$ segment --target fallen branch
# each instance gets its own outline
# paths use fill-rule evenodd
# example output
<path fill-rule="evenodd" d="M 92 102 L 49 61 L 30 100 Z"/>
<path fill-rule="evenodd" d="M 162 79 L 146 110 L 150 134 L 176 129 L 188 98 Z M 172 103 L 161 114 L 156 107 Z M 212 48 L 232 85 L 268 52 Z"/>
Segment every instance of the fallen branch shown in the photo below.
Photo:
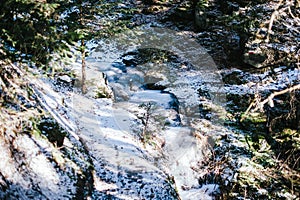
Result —
<path fill-rule="evenodd" d="M 254 102 L 251 103 L 247 109 L 244 115 L 246 116 L 250 111 L 255 112 L 260 109 L 261 111 L 263 107 L 266 103 L 269 103 L 270 107 L 274 107 L 274 105 L 273 101 L 274 97 L 290 92 L 300 89 L 300 84 L 298 84 L 293 86 L 280 91 L 275 92 L 270 95 L 264 100 L 256 104 Z M 251 108 L 255 106 L 256 105 L 256 106 L 252 111 Z"/>
<path fill-rule="evenodd" d="M 249 106 L 245 112 L 242 118 L 241 117 L 241 121 L 243 121 L 250 111 L 253 112 L 255 112 L 259 110 L 262 110 L 265 104 L 268 103 L 269 103 L 270 107 L 274 107 L 274 104 L 273 99 L 277 96 L 290 92 L 292 92 L 296 90 L 300 90 L 300 84 L 298 84 L 280 91 L 275 92 L 270 95 L 264 100 L 258 103 L 254 100 Z M 251 110 L 254 106 L 255 108 L 252 110 Z"/>
<path fill-rule="evenodd" d="M 291 17 L 296 20 L 297 23 L 300 23 L 300 22 L 299 18 L 295 16 L 292 12 L 290 5 L 288 8 L 288 11 Z"/>
<path fill-rule="evenodd" d="M 272 108 L 274 105 L 273 101 L 274 97 L 290 92 L 297 90 L 299 90 L 300 88 L 300 84 L 298 84 L 280 91 L 275 92 L 268 96 L 268 98 L 267 98 L 260 103 L 258 105 L 253 111 L 255 112 L 256 111 L 259 109 L 262 109 L 265 104 L 268 103 L 269 103 Z"/>
<path fill-rule="evenodd" d="M 281 5 L 283 0 L 280 0 L 276 7 L 274 12 L 272 13 L 269 24 L 267 33 L 267 37 L 266 42 L 269 42 L 270 36 L 270 35 L 272 32 L 272 27 L 275 19 L 279 14 L 278 10 L 280 6 Z"/>

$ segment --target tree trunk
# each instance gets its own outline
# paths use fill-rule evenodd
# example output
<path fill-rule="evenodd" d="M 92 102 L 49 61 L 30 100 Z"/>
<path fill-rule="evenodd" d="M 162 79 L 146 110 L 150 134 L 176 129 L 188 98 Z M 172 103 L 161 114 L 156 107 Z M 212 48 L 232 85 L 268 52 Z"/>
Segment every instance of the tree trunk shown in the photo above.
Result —
<path fill-rule="evenodd" d="M 86 55 L 85 50 L 85 44 L 84 39 L 81 39 L 81 43 L 80 47 L 81 51 L 82 70 L 82 92 L 84 95 L 87 91 L 86 84 L 85 85 L 86 81 L 86 70 L 85 53 Z M 82 0 L 79 1 L 80 5 L 80 25 L 82 29 L 84 27 L 83 16 L 83 11 Z"/>
<path fill-rule="evenodd" d="M 85 46 L 83 38 L 81 41 L 81 50 L 82 66 L 82 92 L 84 95 L 87 91 L 86 84 L 85 85 L 86 79 L 86 70 L 85 55 Z"/>

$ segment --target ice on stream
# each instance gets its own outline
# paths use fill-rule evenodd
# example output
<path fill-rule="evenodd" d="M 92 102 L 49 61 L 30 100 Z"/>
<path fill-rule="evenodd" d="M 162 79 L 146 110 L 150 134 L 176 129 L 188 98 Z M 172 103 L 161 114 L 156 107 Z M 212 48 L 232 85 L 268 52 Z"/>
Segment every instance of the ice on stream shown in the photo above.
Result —
<path fill-rule="evenodd" d="M 137 199 L 144 198 L 148 199 L 152 196 L 161 199 L 170 199 L 174 198 L 174 189 L 172 189 L 171 184 L 167 181 L 168 177 L 165 172 L 158 168 L 144 148 L 142 144 L 130 132 L 130 122 L 134 120 L 135 116 L 122 109 L 114 107 L 110 99 L 98 99 L 100 100 L 89 99 L 80 95 L 74 95 L 74 115 L 80 129 L 80 136 L 84 141 L 93 159 L 95 170 L 94 178 L 96 190 L 94 196 L 100 198 L 103 192 L 102 186 L 106 187 L 105 195 L 113 195 L 116 197 L 124 199 Z"/>
<path fill-rule="evenodd" d="M 188 70 L 187 66 L 182 65 L 178 70 L 183 70 L 185 74 L 176 70 L 162 71 L 158 74 L 154 65 L 148 65 L 154 69 L 146 74 L 132 67 L 123 67 L 113 64 L 122 61 L 120 57 L 124 53 L 135 50 L 141 46 L 134 41 L 124 49 L 117 44 L 121 41 L 98 41 L 95 45 L 95 50 L 87 59 L 87 82 L 89 87 L 98 81 L 98 77 L 103 77 L 103 71 L 109 83 L 119 98 L 114 101 L 110 99 L 98 99 L 92 98 L 93 92 L 89 91 L 87 96 L 75 91 L 62 92 L 54 91 L 51 84 L 44 79 L 44 83 L 38 81 L 34 83 L 37 87 L 35 92 L 41 103 L 50 113 L 61 126 L 72 135 L 64 140 L 64 146 L 71 149 L 80 142 L 88 152 L 93 164 L 92 172 L 94 184 L 91 199 L 105 199 L 109 198 L 124 199 L 178 199 L 178 195 L 183 200 L 213 199 L 211 194 L 219 189 L 217 185 L 198 185 L 199 174 L 191 169 L 202 159 L 205 144 L 193 135 L 193 131 L 189 125 L 193 118 L 199 117 L 197 107 L 199 103 L 197 91 L 197 86 L 206 83 L 217 85 L 219 78 L 209 66 L 210 60 L 205 56 L 205 67 L 200 71 L 196 69 Z M 56 191 L 70 196 L 76 192 L 69 179 L 57 173 L 43 155 L 39 155 L 34 148 L 23 150 L 34 155 L 29 164 L 35 172 L 34 176 L 41 180 L 42 192 L 56 198 L 61 194 L 55 194 Z M 155 145 L 142 143 L 139 136 L 144 127 L 142 117 L 145 113 L 145 109 L 142 104 L 153 103 L 150 127 L 157 140 Z M 143 84 L 157 75 L 160 80 L 160 84 L 167 87 L 165 91 L 143 89 Z M 180 42 L 181 35 L 174 34 L 176 37 L 170 50 L 174 49 L 179 52 L 179 56 L 184 57 Z M 191 47 L 186 55 L 193 56 L 196 51 L 202 55 L 202 49 Z M 73 63 L 73 70 L 80 71 L 80 63 Z M 19 145 L 29 148 L 33 145 L 25 138 L 27 145 Z M 164 38 L 165 32 L 160 32 L 156 38 Z M 185 37 L 184 45 L 188 46 L 190 40 Z M 19 180 L 26 187 L 26 180 Z M 197 63 L 194 57 L 192 62 Z M 40 143 L 41 148 L 45 145 Z M 158 48 L 160 43 L 156 43 Z M 15 169 L 11 169 L 13 174 Z"/>
<path fill-rule="evenodd" d="M 217 185 L 208 190 L 205 186 L 201 188 L 196 188 L 198 184 L 197 173 L 191 169 L 191 166 L 196 165 L 198 160 L 201 160 L 202 153 L 200 148 L 201 144 L 197 144 L 197 142 L 190 132 L 190 128 L 176 127 L 171 127 L 166 130 L 164 134 L 166 143 L 164 149 L 164 157 L 160 157 L 161 161 L 157 163 L 152 155 L 156 155 L 153 149 L 146 149 L 140 141 L 132 133 L 131 122 L 135 122 L 136 116 L 121 108 L 115 108 L 109 99 L 92 100 L 81 96 L 74 96 L 75 112 L 78 110 L 78 124 L 80 128 L 80 137 L 84 139 L 91 155 L 95 166 L 95 187 L 99 192 L 104 190 L 102 187 L 106 188 L 109 193 L 117 197 L 127 199 L 138 199 L 146 196 L 138 192 L 141 185 L 148 185 L 148 189 L 144 188 L 144 192 L 148 190 L 153 191 L 157 198 L 167 199 L 166 192 L 161 188 L 169 188 L 167 180 L 169 175 L 174 178 L 179 193 L 182 199 L 211 199 L 212 188 L 217 189 Z M 126 177 L 132 173 L 136 174 L 135 183 L 129 183 L 131 177 Z M 170 195 L 168 198 L 172 199 Z"/>
<path fill-rule="evenodd" d="M 176 195 L 169 194 L 177 190 L 181 199 L 187 200 L 212 199 L 212 193 L 218 190 L 218 185 L 205 185 L 200 187 L 198 183 L 199 175 L 192 168 L 198 164 L 203 158 L 204 145 L 201 140 L 195 138 L 189 125 L 189 121 L 200 116 L 198 112 L 199 99 L 197 89 L 200 84 L 207 83 L 218 86 L 221 78 L 213 69 L 208 66 L 210 60 L 205 57 L 205 67 L 201 70 L 194 69 L 188 70 L 187 66 L 183 66 L 179 69 L 172 69 L 165 65 L 159 67 L 149 64 L 145 72 L 145 67 L 138 68 L 125 66 L 120 58 L 124 53 L 132 51 L 138 48 L 138 44 L 134 44 L 134 39 L 133 44 L 121 49 L 115 41 L 97 41 L 94 45 L 94 50 L 87 60 L 88 72 L 94 77 L 101 72 L 105 73 L 108 81 L 114 92 L 116 102 L 106 99 L 90 99 L 75 94 L 73 98 L 74 104 L 74 115 L 80 129 L 80 137 L 84 139 L 92 157 L 95 167 L 95 185 L 97 189 L 96 196 L 102 191 L 101 187 L 107 188 L 106 192 L 123 199 L 174 199 Z M 149 129 L 155 137 L 159 138 L 158 147 L 143 144 L 139 138 L 143 127 L 141 116 L 145 116 L 145 107 L 142 106 L 148 103 L 152 104 L 150 116 Z M 160 80 L 159 84 L 167 86 L 166 91 L 142 89 L 145 83 L 151 83 L 152 77 Z M 195 54 L 200 53 L 199 48 L 189 48 L 190 54 L 197 50 Z M 136 174 L 133 182 L 131 178 L 131 173 Z M 178 107 L 176 110 L 173 101 L 177 101 Z M 155 117 L 164 118 L 158 121 Z M 177 40 L 182 36 L 176 36 Z"/>

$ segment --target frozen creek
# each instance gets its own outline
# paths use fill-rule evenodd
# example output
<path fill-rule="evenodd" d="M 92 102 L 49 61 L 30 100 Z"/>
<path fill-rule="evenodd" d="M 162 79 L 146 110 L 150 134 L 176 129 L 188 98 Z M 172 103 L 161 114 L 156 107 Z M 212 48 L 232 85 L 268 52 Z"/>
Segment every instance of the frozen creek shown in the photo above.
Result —
<path fill-rule="evenodd" d="M 193 42 L 183 36 L 177 37 L 176 33 L 164 30 L 159 32 L 151 28 L 141 30 L 147 34 L 138 37 L 148 44 L 134 43 L 135 38 L 119 37 L 109 41 L 98 41 L 90 44 L 94 49 L 87 59 L 87 81 L 94 85 L 104 73 L 110 87 L 114 93 L 113 98 L 89 98 L 94 94 L 81 95 L 74 93 L 72 97 L 73 110 L 72 114 L 77 124 L 79 136 L 84 142 L 90 153 L 95 169 L 93 176 L 95 190 L 93 194 L 93 198 L 142 199 L 212 199 L 211 194 L 218 189 L 218 185 L 208 185 L 200 186 L 198 182 L 199 174 L 192 169 L 210 152 L 212 142 L 210 138 L 200 134 L 200 129 L 192 126 L 200 116 L 200 100 L 214 102 L 203 97 L 202 100 L 198 94 L 199 86 L 210 85 L 215 102 L 220 103 L 221 99 L 217 92 L 221 84 L 220 77 L 214 68 L 213 63 L 201 48 L 197 48 Z M 162 47 L 166 38 L 174 44 L 171 48 L 177 48 L 173 54 L 166 53 L 164 62 L 159 59 L 153 59 L 157 54 L 154 48 L 158 48 L 167 51 L 159 52 L 163 54 L 170 50 L 168 46 Z M 201 60 L 185 60 L 181 58 L 186 52 L 187 58 L 197 57 Z M 153 42 L 145 36 L 158 36 Z M 182 46 L 181 41 L 189 41 L 184 48 Z M 125 43 L 121 49 L 116 43 Z M 135 36 L 137 31 L 130 33 Z M 96 89 L 101 90 L 101 85 Z M 79 65 L 74 67 L 79 69 Z"/>
<path fill-rule="evenodd" d="M 63 148 L 57 151 L 49 141 L 23 135 L 18 136 L 16 147 L 21 152 L 33 152 L 21 158 L 31 166 L 18 172 L 14 162 L 9 157 L 8 145 L 0 144 L 5 160 L 2 166 L 3 174 L 16 174 L 16 183 L 0 195 L 24 199 L 30 199 L 32 195 L 37 199 L 62 199 L 82 198 L 99 199 L 213 199 L 213 193 L 219 190 L 218 185 L 207 175 L 205 160 L 219 154 L 228 156 L 234 169 L 225 166 L 221 177 L 228 182 L 235 181 L 238 173 L 258 173 L 249 163 L 252 159 L 241 150 L 247 146 L 244 135 L 221 123 L 228 116 L 224 109 L 225 93 L 241 95 L 269 89 L 288 86 L 286 80 L 299 81 L 299 70 L 288 70 L 283 67 L 276 69 L 277 75 L 276 81 L 269 77 L 268 72 L 261 74 L 251 74 L 235 69 L 221 71 L 224 77 L 233 81 L 240 75 L 243 83 L 230 85 L 222 85 L 221 79 L 209 56 L 182 32 L 178 33 L 166 30 L 159 31 L 148 28 L 120 37 L 88 43 L 91 53 L 87 59 L 87 94 L 82 95 L 77 83 L 73 89 L 55 86 L 55 82 L 44 79 L 31 81 L 35 86 L 35 93 L 42 105 L 62 127 L 70 133 L 64 139 Z M 73 69 L 80 74 L 81 66 L 79 62 L 72 65 Z M 71 78 L 64 74 L 60 79 L 67 80 Z M 217 149 L 210 151 L 215 141 Z M 261 84 L 255 84 L 259 78 Z M 27 180 L 28 175 L 34 178 Z M 40 187 L 34 187 L 38 183 Z"/>

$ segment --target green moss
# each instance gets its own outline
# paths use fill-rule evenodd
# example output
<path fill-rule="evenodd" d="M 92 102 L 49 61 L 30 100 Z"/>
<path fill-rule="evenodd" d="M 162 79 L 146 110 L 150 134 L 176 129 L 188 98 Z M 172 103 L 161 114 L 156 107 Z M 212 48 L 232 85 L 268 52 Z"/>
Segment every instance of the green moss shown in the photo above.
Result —
<path fill-rule="evenodd" d="M 198 9 L 201 10 L 205 10 L 209 5 L 208 6 L 209 1 L 207 0 L 199 0 L 197 4 Z"/>
<path fill-rule="evenodd" d="M 264 114 L 260 113 L 250 113 L 246 114 L 244 112 L 241 116 L 242 121 L 245 123 L 265 123 L 266 121 L 266 116 Z"/>
<path fill-rule="evenodd" d="M 100 86 L 97 90 L 95 97 L 96 98 L 109 98 L 110 96 L 105 90 L 105 89 L 101 87 Z"/>

